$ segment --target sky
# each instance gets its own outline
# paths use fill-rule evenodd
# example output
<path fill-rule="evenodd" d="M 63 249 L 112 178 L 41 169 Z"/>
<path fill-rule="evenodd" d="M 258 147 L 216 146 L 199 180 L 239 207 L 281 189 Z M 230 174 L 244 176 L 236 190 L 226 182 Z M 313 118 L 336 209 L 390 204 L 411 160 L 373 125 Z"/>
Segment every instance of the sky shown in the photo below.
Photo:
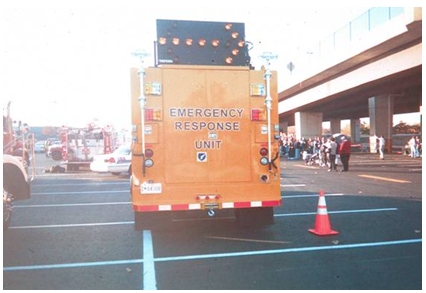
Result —
<path fill-rule="evenodd" d="M 119 1 L 21 1 L 3 1 L 0 5 L 0 35 L 2 42 L 0 53 L 0 75 L 1 79 L 0 94 L 4 107 L 11 100 L 11 114 L 13 118 L 27 123 L 31 126 L 58 126 L 63 125 L 79 127 L 94 121 L 101 125 L 113 125 L 117 128 L 130 128 L 130 91 L 129 68 L 139 66 L 139 60 L 130 54 L 140 48 L 152 53 L 156 34 L 155 19 L 165 19 L 245 22 L 246 39 L 255 44 L 250 54 L 257 70 L 263 64 L 258 56 L 263 52 L 270 51 L 278 55 L 274 70 L 282 71 L 286 64 L 301 54 L 306 54 L 307 46 L 323 38 L 366 11 L 369 7 L 336 7 L 331 4 L 323 6 L 279 7 L 267 1 L 246 1 L 243 7 L 239 2 L 217 0 L 194 7 L 188 4 L 194 1 L 148 1 L 125 0 Z M 152 58 L 148 58 L 147 65 L 153 65 Z"/>

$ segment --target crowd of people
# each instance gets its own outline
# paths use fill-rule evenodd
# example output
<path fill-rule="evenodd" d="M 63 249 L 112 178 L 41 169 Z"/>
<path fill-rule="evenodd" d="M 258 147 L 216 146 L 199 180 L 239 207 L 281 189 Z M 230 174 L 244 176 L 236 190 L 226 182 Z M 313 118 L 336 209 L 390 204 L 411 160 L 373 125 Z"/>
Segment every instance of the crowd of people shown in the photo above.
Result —
<path fill-rule="evenodd" d="M 407 143 L 404 149 L 404 155 L 408 155 L 412 157 L 413 158 L 417 158 L 421 157 L 422 153 L 422 144 L 420 138 L 417 136 L 412 136 L 410 140 Z"/>
<path fill-rule="evenodd" d="M 349 171 L 349 163 L 351 147 L 350 141 L 345 137 L 343 137 L 340 143 L 337 143 L 334 137 L 330 136 L 329 138 L 321 137 L 296 139 L 294 135 L 291 134 L 287 135 L 281 132 L 281 156 L 286 156 L 290 159 L 301 159 L 308 165 L 317 164 L 322 167 L 328 167 L 328 172 L 337 171 L 337 162 L 340 160 L 342 164 L 342 169 L 338 171 L 344 172 Z"/>
<path fill-rule="evenodd" d="M 305 139 L 305 138 L 298 139 L 292 134 L 281 133 L 280 148 L 281 156 L 285 156 L 289 159 L 301 159 L 308 165 L 317 164 L 322 167 L 327 167 L 329 172 L 333 171 L 337 171 L 337 163 L 340 162 L 342 166 L 341 172 L 349 171 L 349 162 L 351 150 L 351 141 L 345 136 L 340 137 L 339 144 L 333 136 L 327 138 L 324 136 Z M 419 136 L 413 136 L 407 143 L 402 154 L 411 156 L 413 158 L 418 158 L 422 156 L 422 144 Z M 380 159 L 384 159 L 385 148 L 386 142 L 382 134 L 381 136 L 376 136 L 377 142 L 377 150 Z"/>

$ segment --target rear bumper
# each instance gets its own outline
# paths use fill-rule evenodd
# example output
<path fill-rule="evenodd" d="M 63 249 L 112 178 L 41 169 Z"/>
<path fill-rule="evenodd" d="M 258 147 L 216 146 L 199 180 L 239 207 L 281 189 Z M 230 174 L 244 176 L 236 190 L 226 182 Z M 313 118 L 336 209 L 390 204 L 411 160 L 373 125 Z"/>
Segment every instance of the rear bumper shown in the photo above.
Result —
<path fill-rule="evenodd" d="M 168 211 L 173 211 L 198 210 L 219 209 L 232 209 L 247 208 L 264 207 L 268 207 L 281 206 L 283 200 L 270 200 L 268 201 L 258 201 L 236 202 L 215 202 L 192 203 L 186 204 L 173 204 L 151 205 L 139 205 L 133 204 L 133 210 L 137 212 L 145 212 Z"/>

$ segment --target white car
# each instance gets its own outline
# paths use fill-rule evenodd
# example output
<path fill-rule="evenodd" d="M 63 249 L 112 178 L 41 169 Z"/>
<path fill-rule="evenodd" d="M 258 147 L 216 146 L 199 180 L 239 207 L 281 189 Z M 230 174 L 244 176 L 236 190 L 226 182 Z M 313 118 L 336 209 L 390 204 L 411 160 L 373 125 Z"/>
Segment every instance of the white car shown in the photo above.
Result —
<path fill-rule="evenodd" d="M 109 172 L 114 175 L 118 175 L 122 173 L 126 173 L 131 174 L 131 148 L 127 145 L 119 146 L 112 154 L 95 155 L 90 165 L 90 170 L 97 172 Z"/>

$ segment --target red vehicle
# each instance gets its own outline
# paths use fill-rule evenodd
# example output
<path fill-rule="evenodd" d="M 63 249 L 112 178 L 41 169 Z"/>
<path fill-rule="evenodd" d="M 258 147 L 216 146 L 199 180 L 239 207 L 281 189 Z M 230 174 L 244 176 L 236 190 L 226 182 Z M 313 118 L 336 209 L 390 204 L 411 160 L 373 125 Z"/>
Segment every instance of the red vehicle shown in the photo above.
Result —
<path fill-rule="evenodd" d="M 89 167 L 95 155 L 111 153 L 115 148 L 115 133 L 111 127 L 95 128 L 90 125 L 86 128 L 74 128 L 62 127 L 60 134 L 61 145 L 53 148 L 50 150 L 50 154 L 53 159 L 58 161 L 61 160 L 61 165 L 66 165 L 67 171 L 75 171 L 84 166 Z"/>
<path fill-rule="evenodd" d="M 33 134 L 29 133 L 29 129 L 26 124 L 18 123 L 18 128 L 14 127 L 14 123 L 10 116 L 10 101 L 7 108 L 7 113 L 3 115 L 3 216 L 4 220 L 2 228 L 7 229 L 11 221 L 14 200 L 20 200 L 29 198 L 31 194 L 30 183 L 34 178 L 34 164 L 32 167 L 33 175 L 30 179 L 28 175 L 28 169 L 32 161 L 33 165 L 35 160 L 31 160 L 34 154 L 34 138 Z"/>

